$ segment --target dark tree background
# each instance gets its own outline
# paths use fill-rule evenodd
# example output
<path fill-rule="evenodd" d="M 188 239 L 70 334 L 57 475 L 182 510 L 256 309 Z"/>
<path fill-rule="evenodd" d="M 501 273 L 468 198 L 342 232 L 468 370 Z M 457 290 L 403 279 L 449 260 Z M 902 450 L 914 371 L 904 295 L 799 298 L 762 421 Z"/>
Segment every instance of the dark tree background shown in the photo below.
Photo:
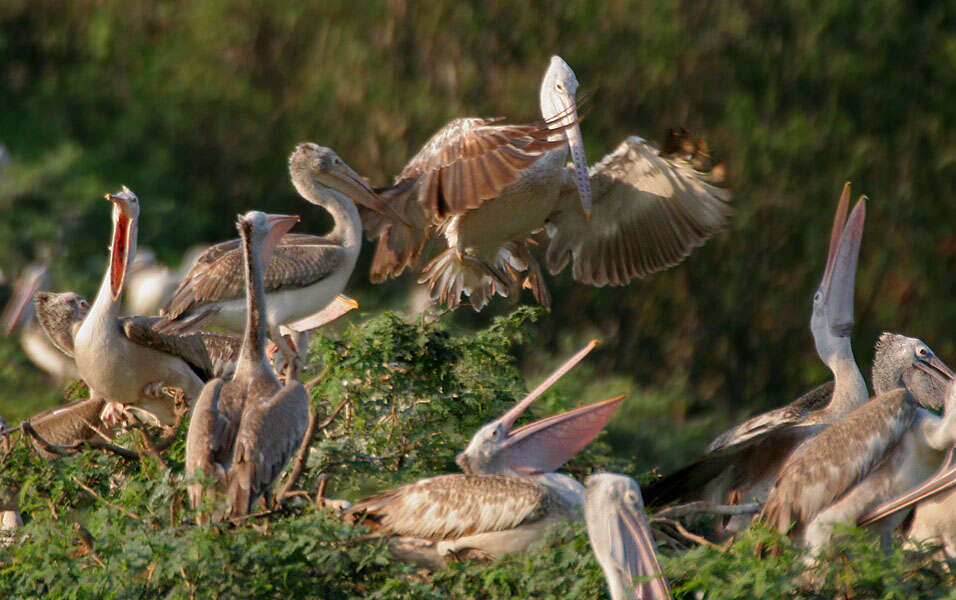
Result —
<path fill-rule="evenodd" d="M 536 375 L 590 335 L 605 341 L 575 382 L 580 402 L 621 390 L 635 392 L 614 429 L 615 446 L 652 466 L 670 467 L 699 450 L 709 434 L 738 416 L 788 400 L 827 376 L 808 335 L 809 300 L 822 272 L 832 215 L 843 181 L 870 198 L 857 287 L 855 346 L 860 365 L 868 365 L 877 333 L 890 329 L 923 338 L 947 360 L 955 362 L 956 205 L 950 195 L 956 181 L 956 7 L 951 3 L 825 0 L 816 2 L 531 2 L 509 7 L 482 2 L 407 2 L 91 1 L 8 0 L 0 5 L 0 133 L 14 160 L 0 176 L 0 265 L 8 279 L 35 256 L 52 253 L 56 287 L 93 294 L 103 268 L 109 223 L 103 193 L 127 183 L 142 199 L 140 246 L 151 246 L 163 261 L 176 266 L 188 245 L 234 237 L 233 215 L 254 208 L 303 214 L 303 231 L 322 231 L 328 216 L 300 200 L 287 179 L 286 158 L 296 143 L 307 139 L 329 146 L 376 184 L 386 184 L 435 129 L 453 117 L 506 115 L 519 121 L 538 117 L 537 89 L 550 54 L 561 54 L 575 70 L 592 107 L 583 125 L 589 159 L 596 162 L 630 133 L 659 140 L 667 127 L 684 126 L 707 139 L 717 158 L 726 162 L 737 212 L 729 228 L 679 267 L 624 289 L 594 289 L 574 284 L 567 273 L 551 280 L 555 309 L 536 323 L 538 335 L 522 348 L 524 370 Z M 0 343 L 0 414 L 18 418 L 62 396 L 29 368 L 14 342 Z M 405 306 L 412 278 L 376 287 L 367 282 L 368 247 L 347 291 L 361 300 L 364 313 Z M 465 329 L 483 325 L 512 307 L 499 299 L 487 314 L 473 315 L 465 308 L 447 317 Z"/>

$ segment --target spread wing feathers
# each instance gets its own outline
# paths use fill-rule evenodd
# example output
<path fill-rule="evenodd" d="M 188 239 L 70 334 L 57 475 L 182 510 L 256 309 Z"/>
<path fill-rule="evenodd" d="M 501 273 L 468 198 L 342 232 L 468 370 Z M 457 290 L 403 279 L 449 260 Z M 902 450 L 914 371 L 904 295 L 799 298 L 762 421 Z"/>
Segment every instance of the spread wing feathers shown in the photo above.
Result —
<path fill-rule="evenodd" d="M 235 443 L 232 462 L 227 474 L 227 503 L 230 513 L 234 516 L 246 515 L 277 478 L 302 441 L 309 418 L 309 401 L 305 389 L 299 381 L 292 381 L 264 402 L 249 402 L 244 410 Z"/>
<path fill-rule="evenodd" d="M 159 332 L 153 329 L 155 324 L 162 322 L 162 318 L 158 317 L 132 316 L 119 318 L 120 326 L 125 336 L 131 341 L 142 346 L 177 357 L 187 363 L 200 379 L 207 381 L 214 377 L 214 365 L 202 336 L 198 333 L 190 334 L 171 334 Z"/>
<path fill-rule="evenodd" d="M 804 525 L 867 476 L 895 446 L 915 419 L 917 404 L 904 389 L 897 389 L 876 397 L 801 445 L 786 462 L 778 474 L 760 516 L 782 532 L 787 531 L 792 524 Z"/>
<path fill-rule="evenodd" d="M 211 247 L 198 258 L 162 311 L 167 320 L 158 326 L 158 330 L 168 330 L 169 323 L 206 304 L 244 297 L 244 275 L 241 249 L 236 239 Z M 322 237 L 303 234 L 286 234 L 274 253 L 264 277 L 265 291 L 269 293 L 281 288 L 290 289 L 305 287 L 323 279 L 336 270 L 344 261 L 344 251 L 340 246 Z"/>
<path fill-rule="evenodd" d="M 772 443 L 776 447 L 790 442 L 779 435 L 783 431 L 806 422 L 808 414 L 827 405 L 832 397 L 834 383 L 831 381 L 820 385 L 783 407 L 760 414 L 724 432 L 709 444 L 704 455 L 693 462 L 645 486 L 644 496 L 649 506 L 658 506 L 684 499 L 686 495 L 698 493 L 711 481 L 734 468 L 746 469 L 741 461 L 769 459 L 769 455 L 759 451 L 755 456 L 747 452 L 763 442 Z M 731 476 L 732 485 L 738 483 Z"/>
<path fill-rule="evenodd" d="M 418 282 L 426 285 L 432 299 L 452 309 L 460 305 L 462 294 L 468 297 L 469 303 L 475 311 L 481 311 L 495 294 L 505 297 L 509 296 L 512 290 L 518 290 L 517 271 L 524 271 L 528 267 L 515 253 L 515 246 L 509 243 L 498 249 L 493 263 L 464 254 L 460 256 L 456 248 L 448 248 L 431 260 L 424 268 Z M 550 295 L 546 298 L 550 303 Z"/>
<path fill-rule="evenodd" d="M 228 453 L 223 449 L 231 447 L 230 438 L 234 438 L 235 428 L 235 420 L 230 418 L 226 404 L 221 402 L 224 383 L 222 379 L 214 379 L 204 386 L 194 406 L 186 439 L 185 458 L 185 471 L 187 479 L 194 479 L 200 476 L 213 480 L 221 486 L 224 473 L 222 462 L 228 459 Z M 200 505 L 203 497 L 203 482 L 192 481 L 187 487 L 191 505 L 195 509 Z"/>
<path fill-rule="evenodd" d="M 77 400 L 64 405 L 51 408 L 43 411 L 29 418 L 28 421 L 37 433 L 46 441 L 55 445 L 70 446 L 83 441 L 99 439 L 89 425 L 101 426 L 100 414 L 105 405 L 105 401 L 101 398 L 94 398 Z M 47 458 L 54 458 L 58 456 L 46 452 L 35 441 L 34 445 L 41 455 Z"/>
<path fill-rule="evenodd" d="M 574 254 L 573 278 L 594 286 L 625 285 L 636 278 L 643 278 L 679 263 L 714 234 L 722 230 L 733 211 L 728 203 L 731 193 L 710 183 L 708 174 L 694 169 L 690 164 L 679 159 L 660 156 L 656 149 L 640 137 L 632 136 L 589 170 L 594 205 L 590 222 L 586 221 L 577 198 L 573 178 L 568 177 L 561 191 L 560 210 L 552 216 L 547 228 L 551 240 L 547 253 L 548 268 L 555 274 L 563 269 Z"/>
<path fill-rule="evenodd" d="M 364 516 L 376 532 L 436 540 L 451 539 L 473 534 L 508 530 L 543 518 L 561 502 L 550 493 L 546 487 L 532 481 L 507 476 L 451 474 L 424 479 L 359 502 L 348 510 L 348 515 Z"/>
<path fill-rule="evenodd" d="M 370 271 L 370 278 L 373 283 L 380 283 L 386 279 L 398 277 L 407 268 L 413 265 L 420 255 L 426 241 L 432 234 L 425 212 L 421 205 L 410 196 L 414 186 L 414 180 L 405 180 L 392 187 L 377 192 L 384 202 L 390 203 L 398 214 L 402 215 L 408 223 L 400 223 L 376 211 L 360 208 L 363 226 L 370 241 L 376 241 L 376 248 Z"/>
<path fill-rule="evenodd" d="M 418 201 L 431 217 L 441 219 L 450 214 L 458 214 L 478 207 L 486 200 L 496 197 L 502 189 L 518 180 L 522 171 L 534 164 L 544 153 L 565 143 L 563 137 L 549 142 L 548 137 L 560 129 L 549 129 L 545 122 L 518 125 L 494 124 L 502 119 L 463 118 L 453 120 L 431 137 L 415 157 L 406 166 L 395 181 L 417 180 Z"/>
<path fill-rule="evenodd" d="M 706 450 L 708 454 L 747 447 L 784 428 L 804 422 L 811 412 L 825 407 L 831 401 L 834 385 L 832 380 L 814 388 L 787 405 L 758 415 L 728 430 L 713 440 Z"/>

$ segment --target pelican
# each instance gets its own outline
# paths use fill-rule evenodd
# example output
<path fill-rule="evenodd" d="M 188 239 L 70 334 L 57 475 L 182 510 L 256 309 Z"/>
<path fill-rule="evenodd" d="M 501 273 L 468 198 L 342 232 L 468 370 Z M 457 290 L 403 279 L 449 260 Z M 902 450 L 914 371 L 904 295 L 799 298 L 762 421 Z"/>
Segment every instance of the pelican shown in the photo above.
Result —
<path fill-rule="evenodd" d="M 610 594 L 611 600 L 668 600 L 672 597 L 666 580 L 657 558 L 651 530 L 645 514 L 640 488 L 632 478 L 615 473 L 599 473 L 587 477 L 584 507 L 585 520 L 592 550 L 605 575 Z M 653 578 L 645 581 L 635 581 L 636 578 Z"/>
<path fill-rule="evenodd" d="M 13 293 L 0 317 L 6 335 L 10 335 L 18 327 L 21 331 L 19 340 L 24 353 L 34 364 L 57 380 L 61 381 L 78 378 L 78 374 L 74 362 L 57 351 L 44 335 L 35 318 L 32 303 L 33 296 L 40 290 L 48 288 L 50 284 L 49 270 L 43 264 L 35 264 L 26 268 L 16 282 Z"/>
<path fill-rule="evenodd" d="M 354 268 L 361 247 L 361 221 L 353 201 L 390 214 L 371 187 L 331 150 L 312 143 L 298 144 L 288 161 L 292 183 L 303 198 L 326 209 L 334 218 L 334 227 L 328 235 L 288 234 L 282 238 L 265 273 L 265 290 L 269 300 L 265 317 L 272 339 L 288 357 L 295 357 L 296 351 L 288 342 L 284 343 L 279 327 L 309 317 L 335 301 L 355 305 L 347 299 L 337 300 Z M 193 331 L 206 326 L 216 326 L 238 333 L 242 333 L 245 317 L 245 302 L 243 295 L 242 249 L 239 240 L 231 240 L 211 247 L 199 257 L 163 311 L 166 320 L 157 325 L 157 330 L 167 332 Z"/>
<path fill-rule="evenodd" d="M 539 264 L 529 251 L 530 235 L 543 227 L 552 238 L 545 257 L 551 273 L 560 272 L 573 257 L 573 279 L 593 286 L 623 285 L 680 263 L 691 251 L 724 228 L 732 211 L 728 204 L 730 193 L 712 184 L 719 178 L 697 169 L 707 149 L 683 139 L 679 134 L 672 137 L 662 152 L 640 137 L 632 136 L 588 171 L 575 102 L 578 81 L 565 60 L 553 55 L 540 87 L 541 122 L 523 125 L 501 124 L 498 119 L 457 118 L 435 133 L 397 177 L 393 186 L 379 192 L 404 218 L 404 222 L 369 214 L 364 221 L 370 239 L 378 241 L 370 275 L 373 283 L 397 276 L 416 263 L 428 238 L 442 235 L 447 248 L 425 266 L 418 283 L 426 284 L 433 298 L 452 308 L 458 306 L 464 293 L 475 311 L 483 309 L 493 295 L 510 296 L 521 286 L 531 288 L 538 302 L 549 307 L 551 299 Z M 572 166 L 565 166 L 570 151 Z"/>
<path fill-rule="evenodd" d="M 848 182 L 842 190 L 831 233 L 828 256 L 822 280 L 813 298 L 810 326 L 817 354 L 833 373 L 834 380 L 817 387 L 785 406 L 756 416 L 718 436 L 708 447 L 703 457 L 646 487 L 645 495 L 650 506 L 659 505 L 678 500 L 686 501 L 705 497 L 712 502 L 721 503 L 736 499 L 763 502 L 781 466 L 799 445 L 865 403 L 869 397 L 864 381 L 853 356 L 850 335 L 853 319 L 854 282 L 865 217 L 865 198 L 861 198 L 847 219 L 850 186 Z M 751 517 L 744 515 L 731 518 L 726 531 L 735 532 L 745 528 Z"/>
<path fill-rule="evenodd" d="M 205 246 L 192 246 L 185 254 L 180 268 L 175 270 L 159 262 L 153 252 L 147 248 L 140 248 L 130 267 L 126 288 L 126 312 L 135 315 L 155 315 L 171 297 L 190 267 L 206 248 Z"/>
<path fill-rule="evenodd" d="M 309 418 L 309 400 L 303 385 L 292 376 L 283 387 L 266 357 L 266 317 L 268 309 L 263 278 L 264 265 L 268 264 L 279 240 L 299 218 L 294 216 L 270 215 L 257 211 L 252 211 L 240 217 L 237 226 L 241 235 L 246 297 L 246 326 L 235 374 L 228 382 L 218 378 L 207 383 L 196 403 L 186 440 L 186 476 L 192 479 L 201 474 L 214 480 L 226 495 L 227 512 L 233 517 L 245 515 L 268 490 L 303 439 Z M 192 507 L 198 508 L 206 495 L 202 481 L 189 484 L 188 491 Z"/>
<path fill-rule="evenodd" d="M 108 399 L 106 420 L 114 421 L 119 405 L 137 405 L 153 413 L 165 424 L 172 424 L 176 419 L 170 397 L 160 391 L 164 385 L 180 389 L 190 401 L 194 400 L 202 389 L 204 381 L 216 375 L 209 354 L 199 336 L 181 336 L 161 334 L 147 328 L 135 327 L 135 321 L 121 319 L 119 315 L 119 300 L 122 293 L 128 266 L 136 251 L 139 209 L 139 200 L 132 191 L 124 187 L 119 193 L 105 195 L 113 204 L 112 218 L 113 226 L 109 263 L 96 298 L 75 334 L 74 355 L 78 371 L 91 390 L 91 395 Z"/>
<path fill-rule="evenodd" d="M 845 522 L 853 523 L 868 510 L 921 482 L 938 468 L 946 447 L 938 417 L 928 410 L 941 408 L 946 389 L 955 374 L 920 340 L 896 334 L 884 333 L 877 344 L 873 368 L 874 398 L 802 445 L 790 455 L 778 474 L 760 516 L 781 531 L 802 539 L 814 554 L 831 539 L 834 524 Z"/>
<path fill-rule="evenodd" d="M 624 397 L 617 397 L 540 420 L 513 430 L 514 423 L 533 401 L 593 348 L 593 342 L 581 350 L 527 396 L 499 418 L 481 427 L 455 460 L 465 473 L 444 475 L 423 479 L 359 502 L 345 513 L 352 517 L 362 516 L 378 535 L 401 536 L 391 541 L 390 550 L 398 558 L 431 566 L 443 565 L 448 555 L 491 558 L 522 551 L 545 534 L 552 525 L 577 518 L 584 500 L 584 487 L 570 476 L 553 472 L 594 439 L 606 424 Z"/>
<path fill-rule="evenodd" d="M 946 398 L 943 418 L 935 432 L 937 436 L 934 441 L 949 447 L 944 459 L 935 474 L 913 489 L 873 509 L 857 521 L 861 525 L 867 525 L 895 515 L 897 520 L 909 509 L 915 506 L 906 537 L 919 542 L 941 544 L 943 553 L 950 559 L 956 558 L 956 487 L 956 406 L 956 385 L 951 384 Z"/>

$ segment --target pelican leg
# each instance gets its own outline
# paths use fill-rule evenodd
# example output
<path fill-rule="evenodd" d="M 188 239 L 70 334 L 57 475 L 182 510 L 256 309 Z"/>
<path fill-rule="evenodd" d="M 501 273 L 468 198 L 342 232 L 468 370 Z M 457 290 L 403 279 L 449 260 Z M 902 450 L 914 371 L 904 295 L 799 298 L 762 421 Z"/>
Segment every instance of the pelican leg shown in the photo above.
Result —
<path fill-rule="evenodd" d="M 100 420 L 108 429 L 112 429 L 126 422 L 127 409 L 123 403 L 111 401 L 107 401 L 104 406 L 100 414 Z"/>

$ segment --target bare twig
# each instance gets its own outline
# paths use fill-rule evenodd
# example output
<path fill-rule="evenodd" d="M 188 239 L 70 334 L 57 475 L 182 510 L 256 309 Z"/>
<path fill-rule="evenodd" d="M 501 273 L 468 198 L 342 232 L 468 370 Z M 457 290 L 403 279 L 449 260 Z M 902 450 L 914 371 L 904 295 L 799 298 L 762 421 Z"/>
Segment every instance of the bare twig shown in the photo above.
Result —
<path fill-rule="evenodd" d="M 678 521 L 663 517 L 655 516 L 650 518 L 651 522 L 662 523 L 674 528 L 678 533 L 687 539 L 696 543 L 702 545 L 719 550 L 723 550 L 723 547 L 710 541 L 703 537 L 692 533 L 683 527 Z"/>
<path fill-rule="evenodd" d="M 85 484 L 74 475 L 70 475 L 70 478 L 74 481 L 95 498 L 103 502 L 113 508 L 125 514 L 130 517 L 145 523 L 145 520 L 138 516 L 124 508 L 113 503 L 103 497 L 90 487 Z"/>
<path fill-rule="evenodd" d="M 680 517 L 694 514 L 705 513 L 721 515 L 730 515 L 751 514 L 759 512 L 761 507 L 759 503 L 755 502 L 732 505 L 725 505 L 717 504 L 705 501 L 698 501 L 666 508 L 661 510 L 654 515 L 655 517 L 670 518 Z"/>
<path fill-rule="evenodd" d="M 330 369 L 330 365 L 326 365 L 318 375 L 306 383 L 304 385 L 306 392 L 310 392 L 312 388 L 316 386 L 328 373 Z"/>

